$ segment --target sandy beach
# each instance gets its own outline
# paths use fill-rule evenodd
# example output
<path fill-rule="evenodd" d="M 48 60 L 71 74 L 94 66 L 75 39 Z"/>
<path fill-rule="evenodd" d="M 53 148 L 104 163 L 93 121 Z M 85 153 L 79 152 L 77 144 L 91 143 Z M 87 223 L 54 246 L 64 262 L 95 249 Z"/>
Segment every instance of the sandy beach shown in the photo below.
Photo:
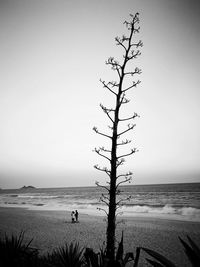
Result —
<path fill-rule="evenodd" d="M 62 211 L 30 210 L 19 208 L 0 208 L 0 235 L 4 237 L 4 233 L 11 234 L 11 233 L 18 234 L 21 230 L 25 230 L 25 238 L 29 240 L 33 238 L 32 246 L 33 246 L 39 249 L 41 254 L 50 252 L 55 248 L 62 245 L 66 242 L 70 243 L 72 241 L 79 242 L 81 247 L 91 247 L 97 250 L 100 248 L 105 240 L 105 235 L 106 223 L 104 217 L 96 216 L 91 216 L 79 213 L 79 223 L 72 224 L 69 212 Z M 186 239 L 186 234 L 191 236 L 199 246 L 200 244 L 200 223 L 196 222 L 186 222 L 175 220 L 170 220 L 154 218 L 132 218 L 123 218 L 123 221 L 118 224 L 117 229 L 117 238 L 120 239 L 121 231 L 124 230 L 124 241 L 125 251 L 130 252 L 135 252 L 135 247 L 142 246 L 154 249 L 166 256 L 179 266 L 191 266 L 183 252 L 183 249 L 178 239 L 178 235 Z M 146 254 L 142 252 L 139 266 L 147 266 L 144 261 Z"/>

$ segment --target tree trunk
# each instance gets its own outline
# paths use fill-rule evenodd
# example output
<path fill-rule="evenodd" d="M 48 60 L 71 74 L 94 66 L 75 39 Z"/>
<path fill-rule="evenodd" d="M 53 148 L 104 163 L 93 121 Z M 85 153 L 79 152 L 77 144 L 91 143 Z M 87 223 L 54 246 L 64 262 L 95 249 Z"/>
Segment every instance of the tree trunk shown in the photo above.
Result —
<path fill-rule="evenodd" d="M 111 156 L 111 163 L 110 184 L 110 191 L 109 195 L 110 195 L 108 218 L 107 231 L 107 257 L 109 257 L 109 259 L 114 260 L 115 258 L 115 239 L 116 219 L 116 190 L 117 170 L 117 135 L 118 131 L 119 113 L 120 104 L 121 88 L 119 88 L 119 91 L 117 95 L 115 113 L 113 127 L 112 145 Z"/>
<path fill-rule="evenodd" d="M 108 217 L 107 232 L 107 257 L 112 260 L 114 260 L 115 256 L 115 230 L 116 226 L 115 223 L 116 219 L 115 216 L 116 200 L 115 187 L 115 183 L 112 182 L 112 191 L 110 191 L 110 201 Z"/>

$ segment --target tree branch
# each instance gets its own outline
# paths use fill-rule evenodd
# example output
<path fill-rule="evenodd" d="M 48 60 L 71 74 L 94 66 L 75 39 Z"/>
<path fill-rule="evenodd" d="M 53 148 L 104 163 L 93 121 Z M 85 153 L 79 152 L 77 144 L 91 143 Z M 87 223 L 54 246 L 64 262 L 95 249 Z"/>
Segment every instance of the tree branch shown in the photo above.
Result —
<path fill-rule="evenodd" d="M 113 70 L 117 70 L 117 72 L 120 79 L 121 77 L 121 73 L 119 72 L 122 72 L 122 67 L 115 59 L 114 61 L 114 57 L 110 57 L 106 62 L 107 65 L 111 65 L 111 69 Z"/>
<path fill-rule="evenodd" d="M 136 74 L 141 74 L 142 73 L 141 68 L 140 70 L 137 66 L 135 69 L 135 71 L 126 72 L 125 71 L 124 76 L 129 75 L 134 76 Z"/>
<path fill-rule="evenodd" d="M 120 159 L 118 160 L 117 158 L 116 167 L 117 169 L 119 166 L 124 164 L 125 160 L 126 159 L 122 158 Z"/>
<path fill-rule="evenodd" d="M 98 210 L 100 211 L 104 211 L 105 212 L 107 217 L 108 217 L 108 213 L 105 209 L 97 207 Z"/>
<path fill-rule="evenodd" d="M 125 177 L 133 175 L 134 174 L 130 171 L 124 174 L 122 174 L 117 176 L 117 179 L 121 177 Z"/>
<path fill-rule="evenodd" d="M 139 23 L 139 14 L 138 12 L 134 15 L 130 14 L 131 18 L 132 16 L 132 20 L 131 22 L 125 21 L 124 24 L 126 25 L 127 29 L 134 33 L 139 32 L 140 28 L 141 27 L 135 28 L 135 25 Z"/>
<path fill-rule="evenodd" d="M 123 38 L 121 38 L 117 36 L 115 39 L 115 40 L 117 44 L 118 45 L 122 46 L 125 50 L 126 52 L 127 50 L 127 49 L 125 45 L 124 44 L 123 45 L 124 41 L 128 41 L 129 37 L 128 39 L 124 34 L 122 37 Z"/>
<path fill-rule="evenodd" d="M 108 206 L 109 206 L 109 202 L 108 202 L 101 197 L 100 198 L 101 203 L 102 202 Z"/>
<path fill-rule="evenodd" d="M 103 198 L 109 201 L 109 197 L 102 193 L 102 198 Z"/>
<path fill-rule="evenodd" d="M 120 195 L 122 191 L 118 189 L 116 189 L 116 195 Z"/>
<path fill-rule="evenodd" d="M 125 133 L 133 129 L 136 125 L 137 124 L 128 124 L 128 129 L 127 129 L 122 132 L 117 135 L 120 136 Z"/>
<path fill-rule="evenodd" d="M 118 87 L 119 85 L 120 84 L 115 81 L 111 81 L 107 83 L 113 87 L 111 88 L 115 87 Z"/>
<path fill-rule="evenodd" d="M 126 104 L 130 102 L 130 100 L 126 98 L 124 98 L 123 102 L 120 103 L 122 104 Z"/>
<path fill-rule="evenodd" d="M 114 59 L 114 57 L 109 57 L 107 61 L 106 62 L 105 61 L 106 65 L 111 65 L 111 68 L 114 70 L 118 70 L 116 69 L 121 70 L 122 68 L 122 67 L 117 60 Z"/>
<path fill-rule="evenodd" d="M 106 112 L 106 114 L 111 121 L 113 124 L 114 122 L 109 113 L 112 111 L 101 104 L 100 105 L 100 106 L 104 112 L 105 114 Z"/>
<path fill-rule="evenodd" d="M 125 179 L 119 182 L 118 183 L 116 186 L 116 188 L 118 188 L 120 184 L 126 183 L 129 182 L 130 183 L 132 179 L 132 176 L 128 176 L 130 177 L 125 177 Z"/>
<path fill-rule="evenodd" d="M 104 203 L 108 206 L 109 206 L 109 197 L 103 194 L 102 194 L 100 198 L 100 201 Z"/>
<path fill-rule="evenodd" d="M 111 159 L 99 152 L 101 151 L 100 147 L 99 149 L 95 148 L 94 151 L 95 152 L 99 155 L 103 157 L 109 161 L 110 163 L 111 161 Z"/>
<path fill-rule="evenodd" d="M 118 208 L 124 204 L 120 204 L 125 201 L 130 201 L 131 197 L 130 195 L 126 198 L 120 199 L 117 203 L 116 201 L 116 206 L 117 204 Z"/>
<path fill-rule="evenodd" d="M 130 53 L 132 55 L 128 55 L 125 57 L 125 61 L 127 62 L 133 59 L 134 58 L 135 60 L 138 56 L 142 55 L 141 54 L 140 50 L 137 50 L 136 53 L 133 49 Z"/>
<path fill-rule="evenodd" d="M 140 116 L 136 113 L 134 113 L 134 115 L 128 118 L 120 119 L 118 120 L 121 121 L 125 121 L 129 120 L 134 119 L 137 117 L 138 117 Z"/>
<path fill-rule="evenodd" d="M 131 152 L 117 157 L 117 159 L 123 158 L 131 155 L 137 152 L 138 151 L 135 147 L 134 149 L 131 149 Z"/>
<path fill-rule="evenodd" d="M 123 104 L 126 104 L 130 102 L 131 101 L 126 98 L 125 97 L 125 93 L 123 92 L 120 102 L 120 107 L 122 103 Z"/>
<path fill-rule="evenodd" d="M 109 192 L 109 188 L 103 185 L 100 185 L 98 181 L 95 182 L 96 186 L 97 186 L 106 190 Z"/>
<path fill-rule="evenodd" d="M 117 146 L 121 145 L 125 145 L 131 143 L 131 140 L 126 139 L 125 142 L 123 139 L 121 143 L 117 143 Z"/>
<path fill-rule="evenodd" d="M 110 178 L 110 170 L 109 170 L 107 169 L 109 168 L 105 167 L 102 168 L 97 165 L 94 165 L 94 168 L 100 171 L 105 172 Z"/>
<path fill-rule="evenodd" d="M 140 39 L 138 43 L 133 43 L 132 42 L 131 47 L 133 46 L 136 46 L 136 48 L 143 47 L 143 43 Z"/>
<path fill-rule="evenodd" d="M 112 139 L 112 137 L 106 134 L 102 133 L 98 131 L 97 127 L 93 127 L 93 130 L 98 134 L 106 137 L 110 139 Z"/>
<path fill-rule="evenodd" d="M 109 150 L 104 147 L 99 147 L 100 150 L 104 152 L 108 152 L 111 153 L 111 150 Z"/>
<path fill-rule="evenodd" d="M 133 84 L 127 88 L 121 91 L 124 93 L 129 90 L 133 88 L 134 87 L 135 87 L 142 82 L 139 80 L 136 82 L 133 81 Z"/>
<path fill-rule="evenodd" d="M 108 89 L 109 91 L 115 95 L 118 95 L 109 87 L 109 83 L 106 84 L 105 81 L 104 81 L 100 79 L 100 81 L 103 85 L 103 87 Z"/>

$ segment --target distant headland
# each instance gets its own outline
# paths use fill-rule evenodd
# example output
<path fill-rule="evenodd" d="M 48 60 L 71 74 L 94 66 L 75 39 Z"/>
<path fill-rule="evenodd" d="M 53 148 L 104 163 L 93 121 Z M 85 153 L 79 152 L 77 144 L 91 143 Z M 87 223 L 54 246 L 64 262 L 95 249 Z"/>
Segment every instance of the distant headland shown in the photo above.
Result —
<path fill-rule="evenodd" d="M 33 186 L 29 185 L 30 186 L 24 186 L 19 189 L 37 189 Z"/>

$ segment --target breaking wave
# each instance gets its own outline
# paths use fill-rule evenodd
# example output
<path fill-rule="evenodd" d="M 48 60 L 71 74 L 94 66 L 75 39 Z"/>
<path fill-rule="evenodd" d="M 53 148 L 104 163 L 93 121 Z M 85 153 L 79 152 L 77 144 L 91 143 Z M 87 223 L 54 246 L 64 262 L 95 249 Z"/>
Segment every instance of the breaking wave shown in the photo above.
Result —
<path fill-rule="evenodd" d="M 170 205 L 160 206 L 155 207 L 155 206 L 136 205 L 135 206 L 129 207 L 125 206 L 121 208 L 124 212 L 131 213 L 141 213 L 160 214 L 175 214 L 185 216 L 199 216 L 200 218 L 200 209 L 199 209 L 192 207 L 174 207 Z"/>
<path fill-rule="evenodd" d="M 134 216 L 157 217 L 171 219 L 189 220 L 194 221 L 200 221 L 200 209 L 192 207 L 175 207 L 168 205 L 157 207 L 153 206 L 141 205 L 133 205 L 129 206 L 125 205 L 119 210 L 122 216 L 134 217 Z M 27 207 L 28 209 L 57 210 L 67 210 L 69 211 L 77 209 L 82 213 L 101 216 L 106 215 L 103 213 L 98 211 L 98 207 L 102 207 L 102 206 L 101 203 L 73 203 L 69 203 L 65 204 L 60 202 L 56 203 L 57 202 L 51 203 L 43 203 L 39 202 L 35 203 L 27 202 L 5 202 L 2 204 L 0 206 L 9 207 Z"/>

